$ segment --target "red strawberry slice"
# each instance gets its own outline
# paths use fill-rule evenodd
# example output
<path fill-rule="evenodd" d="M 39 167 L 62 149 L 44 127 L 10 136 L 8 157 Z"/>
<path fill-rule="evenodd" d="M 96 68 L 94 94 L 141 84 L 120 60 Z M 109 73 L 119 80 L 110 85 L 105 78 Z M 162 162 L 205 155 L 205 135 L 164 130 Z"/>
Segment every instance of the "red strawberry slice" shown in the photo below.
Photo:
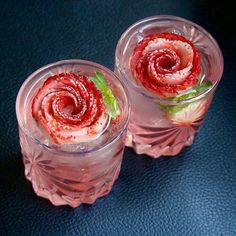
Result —
<path fill-rule="evenodd" d="M 188 40 L 182 36 L 175 34 L 166 32 L 164 33 L 154 34 L 146 36 L 134 49 L 130 62 L 130 68 L 134 78 L 137 82 L 142 84 L 144 87 L 157 95 L 164 97 L 172 97 L 194 86 L 198 81 L 198 77 L 200 73 L 200 58 L 197 50 L 190 40 Z"/>
<path fill-rule="evenodd" d="M 55 143 L 74 143 L 92 140 L 98 136 L 107 124 L 108 120 L 109 120 L 106 108 L 103 102 L 101 93 L 95 86 L 93 82 L 89 81 L 87 77 L 82 75 L 78 75 L 71 73 L 62 73 L 49 77 L 44 83 L 35 96 L 32 103 L 32 115 L 36 122 L 39 123 Z"/>

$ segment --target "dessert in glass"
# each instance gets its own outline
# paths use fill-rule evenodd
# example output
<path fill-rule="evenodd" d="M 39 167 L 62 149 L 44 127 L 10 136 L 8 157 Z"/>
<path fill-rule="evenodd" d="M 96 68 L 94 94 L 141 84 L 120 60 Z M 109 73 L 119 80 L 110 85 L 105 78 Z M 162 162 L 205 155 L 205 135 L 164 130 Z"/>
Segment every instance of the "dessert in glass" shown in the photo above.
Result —
<path fill-rule="evenodd" d="M 20 143 L 25 169 L 26 178 L 32 182 L 33 188 L 37 195 L 48 199 L 55 205 L 69 205 L 75 208 L 82 203 L 93 204 L 97 198 L 108 194 L 119 174 L 124 148 L 124 143 L 129 115 L 129 101 L 122 81 L 111 71 L 105 67 L 92 62 L 80 60 L 66 60 L 47 65 L 30 75 L 23 84 L 18 94 L 16 104 L 16 111 L 19 128 Z"/>
<path fill-rule="evenodd" d="M 154 158 L 162 156 L 173 156 L 179 153 L 184 147 L 192 144 L 196 133 L 202 123 L 211 103 L 214 93 L 223 73 L 223 59 L 221 51 L 218 45 L 211 35 L 201 27 L 189 21 L 176 16 L 155 16 L 147 18 L 137 22 L 128 28 L 123 34 L 117 44 L 115 62 L 115 72 L 126 84 L 131 100 L 131 114 L 127 134 L 126 145 L 132 147 L 139 154 L 146 154 Z"/>

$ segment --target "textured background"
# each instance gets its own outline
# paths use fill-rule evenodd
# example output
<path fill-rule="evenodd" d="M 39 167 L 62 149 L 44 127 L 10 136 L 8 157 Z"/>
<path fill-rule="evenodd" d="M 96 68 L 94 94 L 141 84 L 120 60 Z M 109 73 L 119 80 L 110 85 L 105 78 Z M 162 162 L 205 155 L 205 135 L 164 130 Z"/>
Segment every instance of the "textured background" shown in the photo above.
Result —
<path fill-rule="evenodd" d="M 176 1 L 158 0 L 108 0 L 104 1 L 80 0 L 30 0 L 0 1 L 0 51 L 1 55 L 0 72 L 0 199 L 0 235 L 184 235 L 236 235 L 236 98 L 235 89 L 236 85 L 235 64 L 236 42 L 232 32 L 235 31 L 235 3 L 225 0 L 220 3 L 201 0 Z M 225 58 L 225 71 L 211 108 L 193 146 L 184 150 L 181 154 L 173 158 L 150 159 L 144 156 L 136 156 L 131 149 L 126 149 L 121 174 L 110 195 L 97 201 L 94 206 L 82 206 L 76 209 L 65 207 L 54 207 L 46 200 L 36 197 L 29 182 L 25 180 L 23 167 L 19 150 L 17 126 L 14 107 L 17 91 L 28 75 L 43 65 L 62 59 L 77 58 L 92 60 L 113 69 L 115 46 L 122 32 L 131 24 L 137 20 L 154 14 L 170 14 L 184 17 L 201 25 L 214 35 L 221 47 Z"/>

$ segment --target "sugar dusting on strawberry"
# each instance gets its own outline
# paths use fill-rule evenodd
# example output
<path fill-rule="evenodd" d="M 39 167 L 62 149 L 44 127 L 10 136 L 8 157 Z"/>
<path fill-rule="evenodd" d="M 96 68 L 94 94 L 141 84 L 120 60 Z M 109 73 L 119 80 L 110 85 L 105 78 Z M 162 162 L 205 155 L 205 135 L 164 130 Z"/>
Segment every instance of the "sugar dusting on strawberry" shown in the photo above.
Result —
<path fill-rule="evenodd" d="M 143 85 L 147 89 L 152 92 L 161 97 L 172 97 L 177 95 L 186 90 L 191 88 L 197 84 L 200 71 L 200 58 L 198 52 L 193 43 L 182 36 L 173 33 L 166 32 L 162 33 L 154 34 L 145 37 L 134 49 L 130 62 L 131 71 L 135 80 Z"/>
<path fill-rule="evenodd" d="M 109 117 L 107 108 L 104 103 L 102 93 L 98 90 L 93 82 L 89 80 L 87 76 L 74 74 L 75 73 L 62 73 L 50 77 L 46 80 L 35 96 L 32 103 L 32 115 L 35 120 L 48 134 L 55 143 L 60 144 L 71 144 L 81 142 L 87 142 L 94 139 L 99 136 L 109 123 L 110 117 Z"/>

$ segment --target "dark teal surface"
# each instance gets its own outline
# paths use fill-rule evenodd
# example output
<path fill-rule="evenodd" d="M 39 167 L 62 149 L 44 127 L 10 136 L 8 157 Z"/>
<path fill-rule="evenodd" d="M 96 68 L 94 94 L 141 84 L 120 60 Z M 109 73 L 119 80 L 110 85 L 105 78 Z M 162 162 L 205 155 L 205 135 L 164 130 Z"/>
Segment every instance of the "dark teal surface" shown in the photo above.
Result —
<path fill-rule="evenodd" d="M 0 235 L 148 235 L 232 235 L 236 235 L 236 74 L 235 6 L 234 1 L 220 1 L 220 3 L 200 0 L 179 1 L 155 0 L 108 0 L 104 1 L 78 0 L 28 0 L 0 1 L 0 55 L 1 59 L 0 68 L 0 185 Z M 36 197 L 29 182 L 25 179 L 18 141 L 17 122 L 15 116 L 15 100 L 18 89 L 29 74 L 46 64 L 63 59 L 77 58 L 91 60 L 113 69 L 115 47 L 120 36 L 127 27 L 139 19 L 156 14 L 169 14 L 181 16 L 199 24 L 212 33 L 222 48 L 225 60 L 225 71 L 211 108 L 193 146 L 186 149 L 179 155 L 174 158 L 161 158 L 155 161 L 144 156 L 138 156 L 130 149 L 126 149 L 120 177 L 108 197 L 100 199 L 92 206 L 82 206 L 76 209 L 65 207 L 54 207 L 46 200 Z"/>

